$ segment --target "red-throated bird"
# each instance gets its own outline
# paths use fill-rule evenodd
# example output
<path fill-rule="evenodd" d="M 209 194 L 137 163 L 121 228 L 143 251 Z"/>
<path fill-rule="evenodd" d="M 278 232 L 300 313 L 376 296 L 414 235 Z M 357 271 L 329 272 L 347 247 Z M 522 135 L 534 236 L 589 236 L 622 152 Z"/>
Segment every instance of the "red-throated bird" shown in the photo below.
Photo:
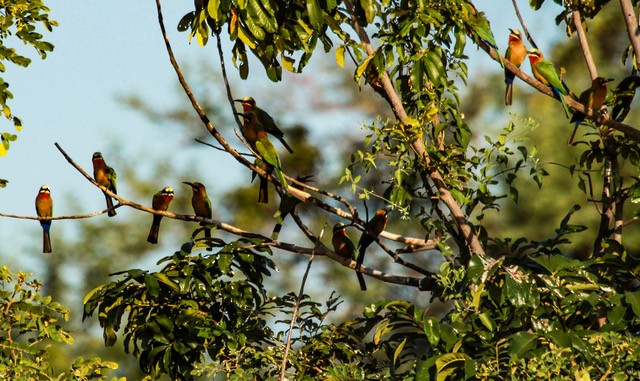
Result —
<path fill-rule="evenodd" d="M 35 200 L 35 204 L 37 215 L 40 217 L 53 217 L 53 204 L 50 189 L 48 185 L 42 185 Z M 51 220 L 39 220 L 43 230 L 43 253 L 51 253 L 52 251 L 50 235 Z"/>
<path fill-rule="evenodd" d="M 534 76 L 537 80 L 551 88 L 553 92 L 560 100 L 563 106 L 567 119 L 571 115 L 564 99 L 564 95 L 568 95 L 569 93 L 567 89 L 562 82 L 555 67 L 552 62 L 546 59 L 541 51 L 537 49 L 532 49 L 527 51 Z"/>
<path fill-rule="evenodd" d="M 257 115 L 253 112 L 243 112 L 245 113 L 234 112 L 234 114 L 238 115 L 243 117 L 243 123 L 241 127 L 241 133 L 243 137 L 251 149 L 255 150 L 255 144 L 257 140 L 257 131 L 264 129 L 258 120 Z"/>
<path fill-rule="evenodd" d="M 606 79 L 602 77 L 596 77 L 592 82 L 592 84 L 590 88 L 581 93 L 579 100 L 582 104 L 594 112 L 598 112 L 604 103 L 607 93 L 607 87 L 606 83 L 613 79 Z M 568 145 L 571 145 L 579 126 L 587 116 L 583 113 L 579 112 L 575 112 L 572 117 L 570 122 L 575 124 L 574 128 L 567 142 Z"/>
<path fill-rule="evenodd" d="M 526 57 L 527 51 L 523 43 L 521 33 L 518 29 L 509 29 L 510 31 L 508 42 L 508 47 L 505 54 L 505 59 L 514 65 L 519 68 Z M 512 105 L 512 91 L 515 74 L 505 67 L 505 81 L 506 85 L 505 96 L 505 105 Z"/>
<path fill-rule="evenodd" d="M 115 194 L 117 194 L 116 185 L 116 174 L 115 170 L 107 165 L 106 164 L 101 153 L 96 151 L 93 155 L 92 159 L 94 171 L 94 178 L 97 183 L 105 187 Z M 108 212 L 108 216 L 112 217 L 116 215 L 116 211 L 113 208 L 113 202 L 111 197 L 105 192 L 103 192 L 105 196 Z"/>
<path fill-rule="evenodd" d="M 273 215 L 277 222 L 272 232 L 271 237 L 273 240 L 277 240 L 282 227 L 285 217 L 290 214 L 301 201 L 295 197 L 286 192 L 281 195 L 281 200 L 278 211 Z M 306 183 L 310 182 L 313 175 L 308 175 L 306 176 L 297 176 L 296 180 L 301 182 Z M 292 187 L 302 190 L 303 187 L 293 182 Z"/>
<path fill-rule="evenodd" d="M 212 208 L 210 200 L 208 197 L 205 186 L 199 182 L 190 183 L 192 182 L 183 182 L 184 184 L 189 185 L 192 189 L 192 206 L 194 210 L 196 216 L 207 218 L 212 218 Z M 209 228 L 206 228 L 204 231 L 205 236 L 208 246 L 211 242 L 211 232 Z M 201 222 L 200 225 L 204 226 L 208 225 L 204 222 Z M 212 247 L 208 247 L 206 251 L 212 251 Z"/>
<path fill-rule="evenodd" d="M 386 227 L 388 211 L 385 209 L 378 209 L 375 214 L 364 226 L 365 230 L 362 234 L 358 243 L 358 250 L 357 265 L 356 270 L 363 262 L 366 250 L 375 240 Z M 357 274 L 361 290 L 366 291 L 366 285 L 362 273 L 357 272 Z"/>
<path fill-rule="evenodd" d="M 332 243 L 335 253 L 342 257 L 354 260 L 357 260 L 358 253 L 354 244 L 348 236 L 346 232 L 346 226 L 342 223 L 336 223 L 333 228 Z M 358 270 L 358 267 L 356 267 L 356 274 L 360 274 L 358 277 L 359 281 L 361 279 L 361 275 Z"/>
<path fill-rule="evenodd" d="M 233 100 L 242 104 L 243 110 L 246 113 L 251 112 L 255 113 L 259 122 L 262 126 L 265 131 L 270 134 L 277 138 L 290 153 L 294 152 L 284 139 L 284 133 L 276 124 L 273 118 L 265 111 L 257 106 L 255 100 L 251 97 L 243 97 L 245 98 Z"/>
<path fill-rule="evenodd" d="M 152 207 L 154 210 L 165 211 L 168 209 L 169 205 L 174 197 L 174 193 L 172 187 L 165 187 L 154 195 L 152 199 Z M 158 239 L 160 223 L 162 219 L 161 215 L 154 214 L 152 224 L 148 236 L 147 240 L 149 243 L 156 244 L 158 243 Z"/>
<path fill-rule="evenodd" d="M 630 107 L 636 92 L 636 88 L 640 86 L 640 77 L 635 75 L 627 77 L 621 81 L 613 92 L 614 95 L 613 100 L 613 107 L 611 115 L 614 120 L 621 122 L 625 119 L 630 110 Z"/>

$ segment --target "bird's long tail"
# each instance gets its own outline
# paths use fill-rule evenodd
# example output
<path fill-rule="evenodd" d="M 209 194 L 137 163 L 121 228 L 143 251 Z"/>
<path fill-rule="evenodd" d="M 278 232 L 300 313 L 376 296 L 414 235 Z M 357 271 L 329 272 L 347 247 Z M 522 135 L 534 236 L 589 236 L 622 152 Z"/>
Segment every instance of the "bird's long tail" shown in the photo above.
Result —
<path fill-rule="evenodd" d="M 52 248 L 50 238 L 50 220 L 45 222 L 49 222 L 49 223 L 42 224 L 43 232 L 43 253 L 50 253 L 52 252 Z"/>
<path fill-rule="evenodd" d="M 211 245 L 212 241 L 211 240 L 212 236 L 211 235 L 211 229 L 209 228 L 205 228 L 204 233 L 205 238 L 207 242 L 207 245 Z M 211 247 L 207 247 L 206 251 L 213 251 L 213 248 Z"/>
<path fill-rule="evenodd" d="M 280 170 L 279 168 L 274 167 L 274 171 L 276 176 L 281 184 L 282 188 L 285 189 L 289 186 L 288 185 L 284 176 Z"/>
<path fill-rule="evenodd" d="M 280 210 L 279 210 L 273 215 L 276 219 L 276 224 L 273 229 L 271 236 L 271 239 L 276 240 L 277 240 L 283 225 L 284 219 L 285 218 L 287 214 L 283 215 L 282 214 Z"/>
<path fill-rule="evenodd" d="M 564 99 L 563 95 L 559 90 L 554 87 L 552 87 L 552 89 L 554 93 L 560 100 L 563 106 L 565 113 L 565 114 L 568 119 L 571 115 L 568 107 Z"/>
<path fill-rule="evenodd" d="M 259 203 L 264 203 L 264 204 L 268 203 L 268 181 L 266 178 L 260 177 L 259 189 L 258 200 Z"/>
<path fill-rule="evenodd" d="M 357 266 L 356 267 L 356 273 L 360 287 L 361 291 L 366 291 L 367 289 L 363 274 L 362 273 L 358 271 L 363 262 L 366 250 L 366 246 L 363 245 L 358 248 L 359 252 L 356 261 Z"/>
<path fill-rule="evenodd" d="M 158 238 L 160 222 L 162 218 L 162 216 L 158 215 L 154 215 L 153 220 L 147 240 L 147 242 L 154 244 L 158 244 Z"/>
<path fill-rule="evenodd" d="M 117 214 L 115 210 L 114 208 L 113 210 L 113 201 L 111 197 L 105 193 L 104 193 L 106 200 L 107 209 L 109 209 L 108 212 L 108 216 L 111 217 L 115 216 Z"/>
<path fill-rule="evenodd" d="M 291 154 L 295 153 L 294 152 L 292 148 L 288 145 L 282 136 L 276 136 L 276 137 L 283 145 L 288 151 Z"/>
<path fill-rule="evenodd" d="M 505 105 L 508 106 L 512 105 L 512 97 L 513 81 L 506 83 L 505 96 Z"/>

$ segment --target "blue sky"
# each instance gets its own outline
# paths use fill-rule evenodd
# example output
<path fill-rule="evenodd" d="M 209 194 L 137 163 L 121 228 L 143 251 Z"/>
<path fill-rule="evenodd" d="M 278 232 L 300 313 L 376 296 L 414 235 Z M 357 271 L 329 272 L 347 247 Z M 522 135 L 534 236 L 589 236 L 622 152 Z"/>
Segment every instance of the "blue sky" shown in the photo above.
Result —
<path fill-rule="evenodd" d="M 34 59 L 27 69 L 8 65 L 4 77 L 15 97 L 10 104 L 12 111 L 23 118 L 24 127 L 5 158 L 0 158 L 0 177 L 10 180 L 8 187 L 0 190 L 0 212 L 26 215 L 34 215 L 34 199 L 41 184 L 50 184 L 54 198 L 56 215 L 95 211 L 104 208 L 104 200 L 99 191 L 88 183 L 67 163 L 53 145 L 56 141 L 87 170 L 91 170 L 91 155 L 96 151 L 102 151 L 108 163 L 117 169 L 117 162 L 109 161 L 109 157 L 138 160 L 139 176 L 150 176 L 145 169 L 145 160 L 177 160 L 186 164 L 210 154 L 212 160 L 219 160 L 203 148 L 194 148 L 190 142 L 191 138 L 175 128 L 159 128 L 117 101 L 120 96 L 135 93 L 150 103 L 169 108 L 182 94 L 174 93 L 176 77 L 169 63 L 158 25 L 154 1 L 111 0 L 107 1 L 67 0 L 63 3 L 50 1 L 52 18 L 61 25 L 44 38 L 55 45 L 55 49 L 44 62 L 23 46 L 17 47 Z M 204 49 L 195 43 L 188 45 L 187 34 L 176 32 L 177 21 L 192 8 L 192 1 L 174 0 L 163 2 L 165 22 L 176 56 L 181 64 L 205 61 L 212 63 L 203 70 L 219 71 L 213 39 Z M 39 228 L 34 221 L 0 218 L 0 254 L 18 253 L 25 250 L 38 252 L 40 241 L 33 243 L 32 238 Z M 524 16 L 540 47 L 545 50 L 553 37 L 563 35 L 552 20 L 559 9 L 555 4 L 546 4 L 543 13 L 534 13 L 528 9 L 528 2 L 520 1 Z M 482 0 L 477 2 L 478 8 L 486 12 L 502 49 L 506 46 L 507 27 L 519 27 L 510 1 Z M 252 67 L 251 84 L 241 81 L 226 56 L 231 82 L 243 91 L 296 85 L 304 81 L 289 75 L 279 84 L 270 83 L 255 63 Z M 471 78 L 480 70 L 501 70 L 497 65 L 471 45 L 468 50 L 473 59 L 469 69 Z M 239 167 L 229 160 L 229 165 L 221 164 L 218 176 L 233 179 Z M 203 182 L 220 184 L 203 166 Z M 319 128 L 327 124 L 322 115 L 315 115 L 312 124 Z M 291 104 L 297 104 L 304 91 L 292 91 Z M 126 184 L 119 183 L 119 192 L 126 197 Z M 3 118 L 1 131 L 11 129 Z M 351 122 L 359 129 L 358 119 L 355 115 Z M 312 67 L 305 75 L 313 79 Z"/>

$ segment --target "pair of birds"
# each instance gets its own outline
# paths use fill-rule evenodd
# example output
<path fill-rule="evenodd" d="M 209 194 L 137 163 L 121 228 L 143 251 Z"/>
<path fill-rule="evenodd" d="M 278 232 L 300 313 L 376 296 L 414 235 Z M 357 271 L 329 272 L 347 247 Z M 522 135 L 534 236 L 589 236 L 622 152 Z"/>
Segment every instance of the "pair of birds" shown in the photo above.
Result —
<path fill-rule="evenodd" d="M 345 258 L 356 260 L 356 265 L 355 269 L 359 284 L 362 291 L 367 290 L 363 274 L 358 271 L 363 262 L 366 250 L 375 240 L 386 227 L 388 212 L 386 209 L 379 209 L 370 220 L 365 223 L 363 232 L 360 238 L 357 247 L 346 233 L 346 225 L 342 223 L 335 224 L 333 228 L 332 243 L 335 253 Z"/>
<path fill-rule="evenodd" d="M 567 118 L 571 115 L 564 99 L 564 95 L 569 95 L 569 91 L 562 81 L 555 67 L 552 62 L 546 59 L 541 51 L 537 49 L 533 49 L 527 50 L 523 43 L 521 32 L 517 29 L 510 29 L 508 45 L 504 58 L 519 68 L 528 55 L 534 77 L 543 84 L 549 86 L 562 103 Z M 612 80 L 601 77 L 596 77 L 592 82 L 592 86 L 580 94 L 579 100 L 582 104 L 594 111 L 598 111 L 603 105 L 607 94 L 607 83 Z M 505 67 L 505 81 L 506 85 L 505 94 L 505 105 L 512 105 L 512 91 L 515 74 Z M 575 112 L 571 118 L 571 123 L 575 123 L 574 128 L 568 140 L 567 144 L 571 144 L 579 126 L 587 116 L 583 113 L 579 112 Z"/>
<path fill-rule="evenodd" d="M 242 104 L 243 112 L 234 114 L 244 117 L 243 123 L 241 127 L 241 133 L 247 143 L 253 151 L 259 154 L 254 163 L 256 166 L 267 172 L 273 171 L 281 186 L 286 189 L 288 185 L 282 171 L 282 166 L 280 158 L 275 148 L 267 136 L 268 133 L 277 138 L 290 153 L 294 152 L 284 139 L 284 133 L 277 125 L 272 117 L 265 111 L 257 106 L 255 100 L 251 97 L 233 100 Z M 268 182 L 266 178 L 261 177 L 260 180 L 258 200 L 259 203 L 268 203 Z M 252 182 L 257 173 L 253 172 L 252 177 Z"/>
<path fill-rule="evenodd" d="M 94 179 L 101 185 L 107 188 L 112 192 L 117 194 L 116 187 L 116 174 L 114 170 L 106 164 L 100 152 L 95 152 L 92 157 L 94 172 Z M 49 185 L 42 185 L 36 197 L 35 202 L 36 212 L 39 217 L 53 217 L 53 202 L 51 196 L 51 191 Z M 52 253 L 50 237 L 51 220 L 39 220 L 43 231 L 43 253 Z M 108 214 L 111 218 L 117 214 L 113 206 L 112 198 L 105 192 L 103 192 L 105 196 L 108 210 Z"/>

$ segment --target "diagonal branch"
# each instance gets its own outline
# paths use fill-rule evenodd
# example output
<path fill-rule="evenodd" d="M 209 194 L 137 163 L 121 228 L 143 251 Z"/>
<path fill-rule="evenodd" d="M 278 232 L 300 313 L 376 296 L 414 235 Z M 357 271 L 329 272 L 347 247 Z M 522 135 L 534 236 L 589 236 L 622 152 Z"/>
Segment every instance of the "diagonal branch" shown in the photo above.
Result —
<path fill-rule="evenodd" d="M 452 218 L 459 227 L 462 234 L 471 251 L 476 254 L 483 254 L 484 250 L 472 228 L 465 214 L 457 203 L 437 169 L 429 166 L 430 161 L 423 143 L 422 139 L 415 139 L 412 143 L 412 147 L 417 155 L 422 161 L 437 189 L 439 197 L 449 210 Z M 381 79 L 382 87 L 387 96 L 394 113 L 399 122 L 406 126 L 410 126 L 409 119 L 399 96 L 393 87 L 389 75 L 386 70 L 381 73 Z M 372 45 L 368 35 L 362 26 L 358 23 L 353 5 L 350 1 L 345 1 L 344 3 L 350 15 L 350 24 L 360 38 L 360 41 L 369 56 L 375 54 L 375 50 Z"/>
<path fill-rule="evenodd" d="M 529 32 L 527 27 L 522 16 L 521 15 L 516 0 L 512 0 L 513 5 L 518 19 L 522 27 L 526 37 L 533 47 L 537 49 L 537 45 L 533 39 L 533 38 Z"/>
<path fill-rule="evenodd" d="M 573 9 L 572 14 L 573 23 L 574 23 L 585 60 L 587 66 L 590 73 L 591 80 L 594 80 L 598 76 L 597 69 L 592 57 L 586 35 L 583 27 L 581 18 L 580 13 L 578 9 Z"/>
<path fill-rule="evenodd" d="M 623 14 L 623 17 L 627 27 L 628 36 L 633 48 L 634 54 L 634 61 L 633 65 L 636 70 L 640 68 L 640 27 L 638 24 L 634 10 L 630 0 L 620 0 L 621 9 Z"/>

